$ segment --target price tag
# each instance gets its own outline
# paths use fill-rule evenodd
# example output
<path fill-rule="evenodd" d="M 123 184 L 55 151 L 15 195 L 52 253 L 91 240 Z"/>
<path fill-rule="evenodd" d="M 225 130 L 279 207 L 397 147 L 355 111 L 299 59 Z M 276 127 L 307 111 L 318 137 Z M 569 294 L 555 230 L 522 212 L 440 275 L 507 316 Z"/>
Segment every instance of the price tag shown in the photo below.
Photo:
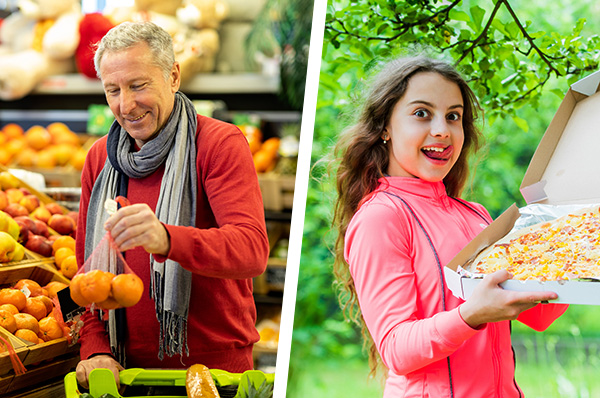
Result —
<path fill-rule="evenodd" d="M 108 213 L 110 215 L 114 214 L 117 210 L 118 209 L 118 205 L 116 201 L 109 198 L 108 197 L 105 201 L 104 206 L 105 209 Z"/>

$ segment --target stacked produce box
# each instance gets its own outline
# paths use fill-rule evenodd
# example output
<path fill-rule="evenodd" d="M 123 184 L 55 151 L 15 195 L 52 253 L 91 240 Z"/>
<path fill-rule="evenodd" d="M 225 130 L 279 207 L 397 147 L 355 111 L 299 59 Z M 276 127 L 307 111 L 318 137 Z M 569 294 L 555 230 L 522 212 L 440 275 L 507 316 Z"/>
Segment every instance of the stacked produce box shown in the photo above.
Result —
<path fill-rule="evenodd" d="M 67 287 L 77 268 L 75 257 L 75 237 L 77 214 L 55 203 L 48 197 L 14 176 L 6 169 L 0 166 L 0 338 L 0 395 L 63 375 L 79 361 L 78 348 L 71 337 L 71 325 L 64 322 L 57 298 L 57 292 Z M 19 359 L 24 368 L 17 362 L 15 356 Z"/>

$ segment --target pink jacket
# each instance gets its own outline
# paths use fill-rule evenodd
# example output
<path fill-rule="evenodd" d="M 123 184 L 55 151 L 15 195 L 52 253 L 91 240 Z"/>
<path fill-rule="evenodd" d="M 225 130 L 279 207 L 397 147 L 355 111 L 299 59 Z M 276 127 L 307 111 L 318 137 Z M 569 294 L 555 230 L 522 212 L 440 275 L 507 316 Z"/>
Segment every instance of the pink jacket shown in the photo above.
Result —
<path fill-rule="evenodd" d="M 487 324 L 476 330 L 467 325 L 459 314 L 458 308 L 464 300 L 454 297 L 445 285 L 442 269 L 460 250 L 492 221 L 487 211 L 479 204 L 456 200 L 446 195 L 443 183 L 430 183 L 416 178 L 398 177 L 381 178 L 379 188 L 359 209 L 349 224 L 346 235 L 345 257 L 350 267 L 363 317 L 384 363 L 390 369 L 383 396 L 396 398 L 413 397 L 523 397 L 514 379 L 514 356 L 511 344 L 509 321 Z M 521 314 L 518 320 L 539 331 L 544 330 L 567 309 L 567 305 L 547 304 L 537 306 Z"/>

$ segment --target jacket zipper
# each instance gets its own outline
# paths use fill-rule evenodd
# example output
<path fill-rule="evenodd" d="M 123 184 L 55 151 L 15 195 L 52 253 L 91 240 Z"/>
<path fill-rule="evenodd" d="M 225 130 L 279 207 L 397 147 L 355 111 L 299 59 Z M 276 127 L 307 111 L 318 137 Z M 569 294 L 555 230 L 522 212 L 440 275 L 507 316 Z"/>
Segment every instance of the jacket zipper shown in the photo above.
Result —
<path fill-rule="evenodd" d="M 502 397 L 501 376 L 501 367 L 499 355 L 498 350 L 498 329 L 497 324 L 492 324 L 494 325 L 493 329 L 492 338 L 492 359 L 496 381 L 496 391 L 497 389 L 496 397 Z"/>

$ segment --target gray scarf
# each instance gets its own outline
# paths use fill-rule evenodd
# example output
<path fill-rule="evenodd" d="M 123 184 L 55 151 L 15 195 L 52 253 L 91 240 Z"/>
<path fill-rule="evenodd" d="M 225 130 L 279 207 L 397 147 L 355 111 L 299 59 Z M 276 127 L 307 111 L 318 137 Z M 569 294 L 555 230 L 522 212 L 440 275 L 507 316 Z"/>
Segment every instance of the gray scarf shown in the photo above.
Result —
<path fill-rule="evenodd" d="M 104 207 L 104 203 L 107 198 L 114 199 L 117 195 L 126 196 L 126 183 L 128 178 L 141 178 L 151 174 L 165 163 L 165 168 L 156 209 L 156 215 L 161 222 L 171 225 L 195 226 L 197 185 L 196 158 L 196 142 L 197 116 L 193 105 L 189 99 L 181 93 L 177 91 L 173 110 L 165 126 L 155 138 L 148 142 L 137 152 L 131 152 L 132 140 L 126 131 L 115 121 L 110 128 L 107 143 L 108 158 L 94 185 L 89 202 L 86 228 L 85 259 L 87 259 L 106 234 L 103 225 L 109 216 Z M 168 356 L 189 354 L 187 343 L 187 322 L 191 289 L 191 273 L 172 260 L 167 260 L 163 263 L 155 261 L 154 257 L 150 254 L 150 262 L 152 283 L 150 293 L 155 302 L 156 315 L 160 325 L 159 352 L 158 357 L 162 360 L 165 352 Z M 108 325 L 109 338 L 113 354 L 124 364 L 123 340 L 117 336 L 119 329 L 114 311 L 110 311 Z"/>

